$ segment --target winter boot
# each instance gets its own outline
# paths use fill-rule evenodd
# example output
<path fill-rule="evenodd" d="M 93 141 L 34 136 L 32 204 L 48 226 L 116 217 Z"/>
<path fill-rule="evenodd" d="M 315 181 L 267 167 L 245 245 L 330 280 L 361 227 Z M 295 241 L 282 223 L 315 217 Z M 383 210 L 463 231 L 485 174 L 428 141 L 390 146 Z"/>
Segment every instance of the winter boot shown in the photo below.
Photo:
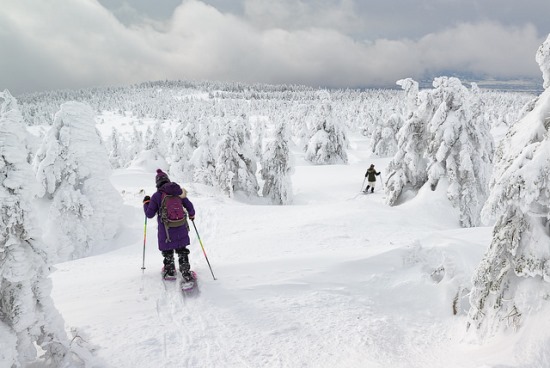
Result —
<path fill-rule="evenodd" d="M 174 255 L 172 250 L 168 251 L 163 251 L 162 254 L 164 258 L 163 263 L 164 264 L 163 271 L 163 278 L 166 279 L 175 279 L 176 275 L 175 265 L 174 260 Z"/>
<path fill-rule="evenodd" d="M 374 187 L 372 188 L 371 189 L 371 193 L 375 192 L 374 191 Z"/>
<path fill-rule="evenodd" d="M 178 257 L 179 268 L 185 282 L 191 281 L 194 279 L 193 278 L 190 272 L 190 267 L 189 260 L 188 256 L 190 252 L 187 248 L 184 248 L 176 250 Z"/>
<path fill-rule="evenodd" d="M 368 193 L 369 188 L 370 190 L 370 185 L 367 185 L 366 190 L 365 188 L 364 193 Z"/>

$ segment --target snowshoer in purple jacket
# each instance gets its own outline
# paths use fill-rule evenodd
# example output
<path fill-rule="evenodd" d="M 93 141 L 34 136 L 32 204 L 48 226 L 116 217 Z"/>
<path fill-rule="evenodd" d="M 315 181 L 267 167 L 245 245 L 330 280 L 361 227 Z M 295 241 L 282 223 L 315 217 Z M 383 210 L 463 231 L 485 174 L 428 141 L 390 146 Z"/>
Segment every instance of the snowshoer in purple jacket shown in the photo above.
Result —
<path fill-rule="evenodd" d="M 161 218 L 161 204 L 164 196 L 167 195 L 180 197 L 183 206 L 187 212 L 189 219 L 194 220 L 195 212 L 193 204 L 186 196 L 187 192 L 176 183 L 170 181 L 166 173 L 158 168 L 156 178 L 156 184 L 157 190 L 151 197 L 145 196 L 143 200 L 144 211 L 147 218 L 153 218 L 156 214 L 158 225 L 158 246 L 164 258 L 163 278 L 168 279 L 174 279 L 176 274 L 174 258 L 174 250 L 178 255 L 179 268 L 185 282 L 192 280 L 188 255 L 190 251 L 186 248 L 190 244 L 189 229 L 187 222 L 180 226 L 166 228 Z"/>

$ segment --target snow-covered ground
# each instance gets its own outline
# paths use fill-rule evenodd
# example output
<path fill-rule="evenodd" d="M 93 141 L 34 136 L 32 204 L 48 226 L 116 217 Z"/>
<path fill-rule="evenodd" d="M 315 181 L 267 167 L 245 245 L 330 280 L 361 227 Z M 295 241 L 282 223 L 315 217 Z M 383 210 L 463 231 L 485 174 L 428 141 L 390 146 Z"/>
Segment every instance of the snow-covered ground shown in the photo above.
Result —
<path fill-rule="evenodd" d="M 145 271 L 141 270 L 144 233 L 143 196 L 154 192 L 154 169 L 148 165 L 137 165 L 114 172 L 110 180 L 124 198 L 124 230 L 97 255 L 57 265 L 53 275 L 53 298 L 68 327 L 78 329 L 78 337 L 97 346 L 98 366 L 122 368 L 127 367 L 393 367 L 542 367 L 550 361 L 540 343 L 546 334 L 526 325 L 519 332 L 495 338 L 480 346 L 466 332 L 467 291 L 472 275 L 491 239 L 491 227 L 460 229 L 456 211 L 450 207 L 443 191 L 424 192 L 401 206 L 387 207 L 380 183 L 374 194 L 358 194 L 366 170 L 372 162 L 381 171 L 388 159 L 371 158 L 363 137 L 351 139 L 350 163 L 346 165 L 313 166 L 304 162 L 296 151 L 296 169 L 293 177 L 294 203 L 285 207 L 228 198 L 205 186 L 183 183 L 197 211 L 195 222 L 217 280 L 212 277 L 196 235 L 192 227 L 191 263 L 199 278 L 200 295 L 184 298 L 175 283 L 161 281 L 162 259 L 156 243 L 156 221 L 148 221 L 145 254 Z"/>

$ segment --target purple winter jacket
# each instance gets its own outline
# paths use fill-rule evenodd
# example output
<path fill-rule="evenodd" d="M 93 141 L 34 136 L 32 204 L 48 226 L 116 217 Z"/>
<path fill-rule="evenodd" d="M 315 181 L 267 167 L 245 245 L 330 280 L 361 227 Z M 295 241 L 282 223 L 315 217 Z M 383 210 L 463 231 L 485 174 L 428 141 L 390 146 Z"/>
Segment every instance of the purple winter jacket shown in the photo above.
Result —
<path fill-rule="evenodd" d="M 163 185 L 152 195 L 151 199 L 148 203 L 144 203 L 144 210 L 145 214 L 148 218 L 152 218 L 157 214 L 158 232 L 157 230 L 158 240 L 158 246 L 160 251 L 175 249 L 179 249 L 185 247 L 190 244 L 190 240 L 187 227 L 184 226 L 169 228 L 169 233 L 171 242 L 166 242 L 166 232 L 165 227 L 161 220 L 159 212 L 162 198 L 162 192 L 171 195 L 181 195 L 183 192 L 180 186 L 177 183 L 171 182 Z M 181 200 L 183 205 L 186 210 L 187 210 L 189 217 L 195 217 L 195 212 L 194 207 L 190 200 L 186 197 Z"/>

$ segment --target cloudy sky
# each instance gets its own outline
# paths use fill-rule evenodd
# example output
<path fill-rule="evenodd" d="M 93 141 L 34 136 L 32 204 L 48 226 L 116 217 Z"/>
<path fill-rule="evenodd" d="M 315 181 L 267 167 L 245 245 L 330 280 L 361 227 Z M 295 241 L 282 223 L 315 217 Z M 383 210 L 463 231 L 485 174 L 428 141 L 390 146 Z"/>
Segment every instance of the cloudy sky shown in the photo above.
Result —
<path fill-rule="evenodd" d="M 550 1 L 544 0 L 201 0 L 2 0 L 0 12 L 0 89 L 8 89 L 14 94 L 55 89 L 128 84 L 160 79 L 214 80 L 271 83 L 304 84 L 316 87 L 395 87 L 395 81 L 409 76 L 418 80 L 453 73 L 496 79 L 542 78 L 535 60 L 536 50 L 550 33 Z"/>

